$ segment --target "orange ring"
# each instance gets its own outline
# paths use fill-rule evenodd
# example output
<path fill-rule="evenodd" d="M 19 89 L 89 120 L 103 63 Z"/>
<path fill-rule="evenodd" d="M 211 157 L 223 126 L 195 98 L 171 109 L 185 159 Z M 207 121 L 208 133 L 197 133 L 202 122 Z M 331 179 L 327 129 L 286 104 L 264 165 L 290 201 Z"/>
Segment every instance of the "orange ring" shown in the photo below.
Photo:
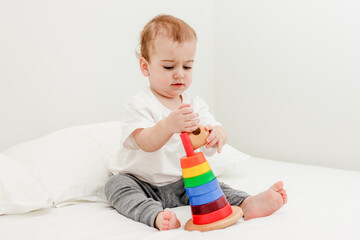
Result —
<path fill-rule="evenodd" d="M 207 224 L 215 222 L 225 218 L 231 214 L 232 213 L 232 209 L 229 203 L 226 203 L 228 204 L 224 207 L 218 210 L 207 214 L 197 215 L 193 215 L 193 223 L 199 225 Z"/>
<path fill-rule="evenodd" d="M 181 168 L 188 168 L 196 166 L 203 163 L 207 161 L 203 153 L 202 152 L 198 152 L 194 155 L 189 157 L 183 157 L 180 159 L 181 163 Z"/>

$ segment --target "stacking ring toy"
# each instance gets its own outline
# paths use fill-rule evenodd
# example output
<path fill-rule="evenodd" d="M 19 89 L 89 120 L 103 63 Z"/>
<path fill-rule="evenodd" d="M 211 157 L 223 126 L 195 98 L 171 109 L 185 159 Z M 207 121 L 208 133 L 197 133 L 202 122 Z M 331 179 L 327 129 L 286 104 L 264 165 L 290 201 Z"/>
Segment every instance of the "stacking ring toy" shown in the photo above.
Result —
<path fill-rule="evenodd" d="M 239 206 L 230 206 L 210 166 L 202 152 L 195 153 L 194 150 L 206 144 L 206 139 L 209 134 L 202 125 L 199 128 L 191 133 L 184 133 L 180 134 L 181 139 L 185 149 L 186 156 L 180 159 L 184 184 L 186 192 L 189 197 L 189 201 L 191 206 L 192 218 L 185 225 L 185 229 L 189 231 L 207 231 L 224 228 L 233 224 L 243 216 L 243 212 Z"/>

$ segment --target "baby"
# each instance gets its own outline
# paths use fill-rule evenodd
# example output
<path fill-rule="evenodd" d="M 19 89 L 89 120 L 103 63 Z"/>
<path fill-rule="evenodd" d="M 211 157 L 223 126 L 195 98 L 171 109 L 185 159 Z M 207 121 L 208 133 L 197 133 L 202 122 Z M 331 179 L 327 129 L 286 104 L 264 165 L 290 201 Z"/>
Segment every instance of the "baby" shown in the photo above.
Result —
<path fill-rule="evenodd" d="M 199 124 L 205 125 L 210 134 L 206 140 L 207 144 L 201 150 L 205 155 L 210 156 L 216 152 L 220 153 L 227 140 L 227 134 L 225 130 L 209 111 L 207 104 L 201 98 L 192 96 L 185 91 L 191 86 L 197 39 L 195 31 L 184 21 L 169 15 L 159 15 L 148 22 L 141 33 L 139 61 L 142 74 L 149 79 L 149 86 L 131 98 L 125 106 L 125 114 L 122 123 L 122 147 L 118 158 L 111 163 L 111 170 L 114 175 L 107 182 L 105 188 L 106 197 L 118 212 L 129 218 L 160 230 L 166 230 L 180 228 L 180 223 L 174 212 L 165 209 L 181 206 L 189 205 L 189 199 L 185 191 L 180 164 L 180 158 L 184 156 L 183 146 L 179 135 L 183 132 L 191 132 L 197 129 Z M 287 201 L 287 195 L 281 181 L 272 185 L 269 189 L 251 197 L 245 192 L 234 189 L 223 183 L 219 185 L 230 204 L 240 206 L 244 213 L 244 220 L 267 216 L 281 208 Z"/>

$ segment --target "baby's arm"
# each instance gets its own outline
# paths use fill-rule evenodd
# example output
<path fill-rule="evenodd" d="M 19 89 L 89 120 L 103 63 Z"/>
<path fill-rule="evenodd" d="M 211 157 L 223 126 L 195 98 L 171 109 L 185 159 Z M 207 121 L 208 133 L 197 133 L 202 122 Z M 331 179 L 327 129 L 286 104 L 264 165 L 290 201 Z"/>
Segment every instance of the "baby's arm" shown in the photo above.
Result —
<path fill-rule="evenodd" d="M 148 152 L 153 152 L 158 150 L 165 145 L 167 141 L 171 138 L 174 133 L 189 132 L 196 130 L 198 128 L 198 124 L 200 120 L 198 119 L 199 113 L 194 113 L 192 109 L 189 104 L 182 104 L 179 108 L 173 111 L 165 118 L 160 121 L 153 127 L 136 129 L 132 134 L 136 143 L 143 151 Z"/>
<path fill-rule="evenodd" d="M 218 125 L 213 127 L 209 125 L 208 125 L 204 128 L 209 131 L 211 132 L 206 140 L 207 143 L 206 148 L 213 147 L 217 147 L 218 149 L 218 153 L 220 153 L 222 149 L 222 146 L 226 143 L 227 139 L 227 135 L 226 131 L 223 127 Z"/>

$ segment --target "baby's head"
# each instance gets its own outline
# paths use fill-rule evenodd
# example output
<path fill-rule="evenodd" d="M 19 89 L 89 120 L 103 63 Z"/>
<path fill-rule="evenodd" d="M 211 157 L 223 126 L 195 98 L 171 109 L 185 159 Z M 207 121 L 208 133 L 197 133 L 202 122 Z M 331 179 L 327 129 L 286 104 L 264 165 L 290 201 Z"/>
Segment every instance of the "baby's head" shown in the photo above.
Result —
<path fill-rule="evenodd" d="M 151 53 L 154 49 L 154 44 L 155 40 L 161 38 L 165 38 L 170 41 L 180 44 L 190 41 L 197 41 L 197 36 L 195 32 L 187 23 L 180 19 L 169 15 L 158 15 L 148 22 L 141 33 L 140 40 L 140 53 L 137 53 L 138 57 L 143 57 L 150 62 Z"/>
<path fill-rule="evenodd" d="M 140 51 L 139 56 L 140 64 L 140 68 L 144 76 L 149 78 L 150 86 L 153 92 L 160 98 L 164 97 L 168 99 L 177 99 L 191 85 L 192 79 L 192 70 L 196 49 L 196 45 L 197 37 L 195 31 L 185 22 L 175 17 L 168 15 L 159 15 L 146 24 L 141 34 L 140 41 Z"/>

